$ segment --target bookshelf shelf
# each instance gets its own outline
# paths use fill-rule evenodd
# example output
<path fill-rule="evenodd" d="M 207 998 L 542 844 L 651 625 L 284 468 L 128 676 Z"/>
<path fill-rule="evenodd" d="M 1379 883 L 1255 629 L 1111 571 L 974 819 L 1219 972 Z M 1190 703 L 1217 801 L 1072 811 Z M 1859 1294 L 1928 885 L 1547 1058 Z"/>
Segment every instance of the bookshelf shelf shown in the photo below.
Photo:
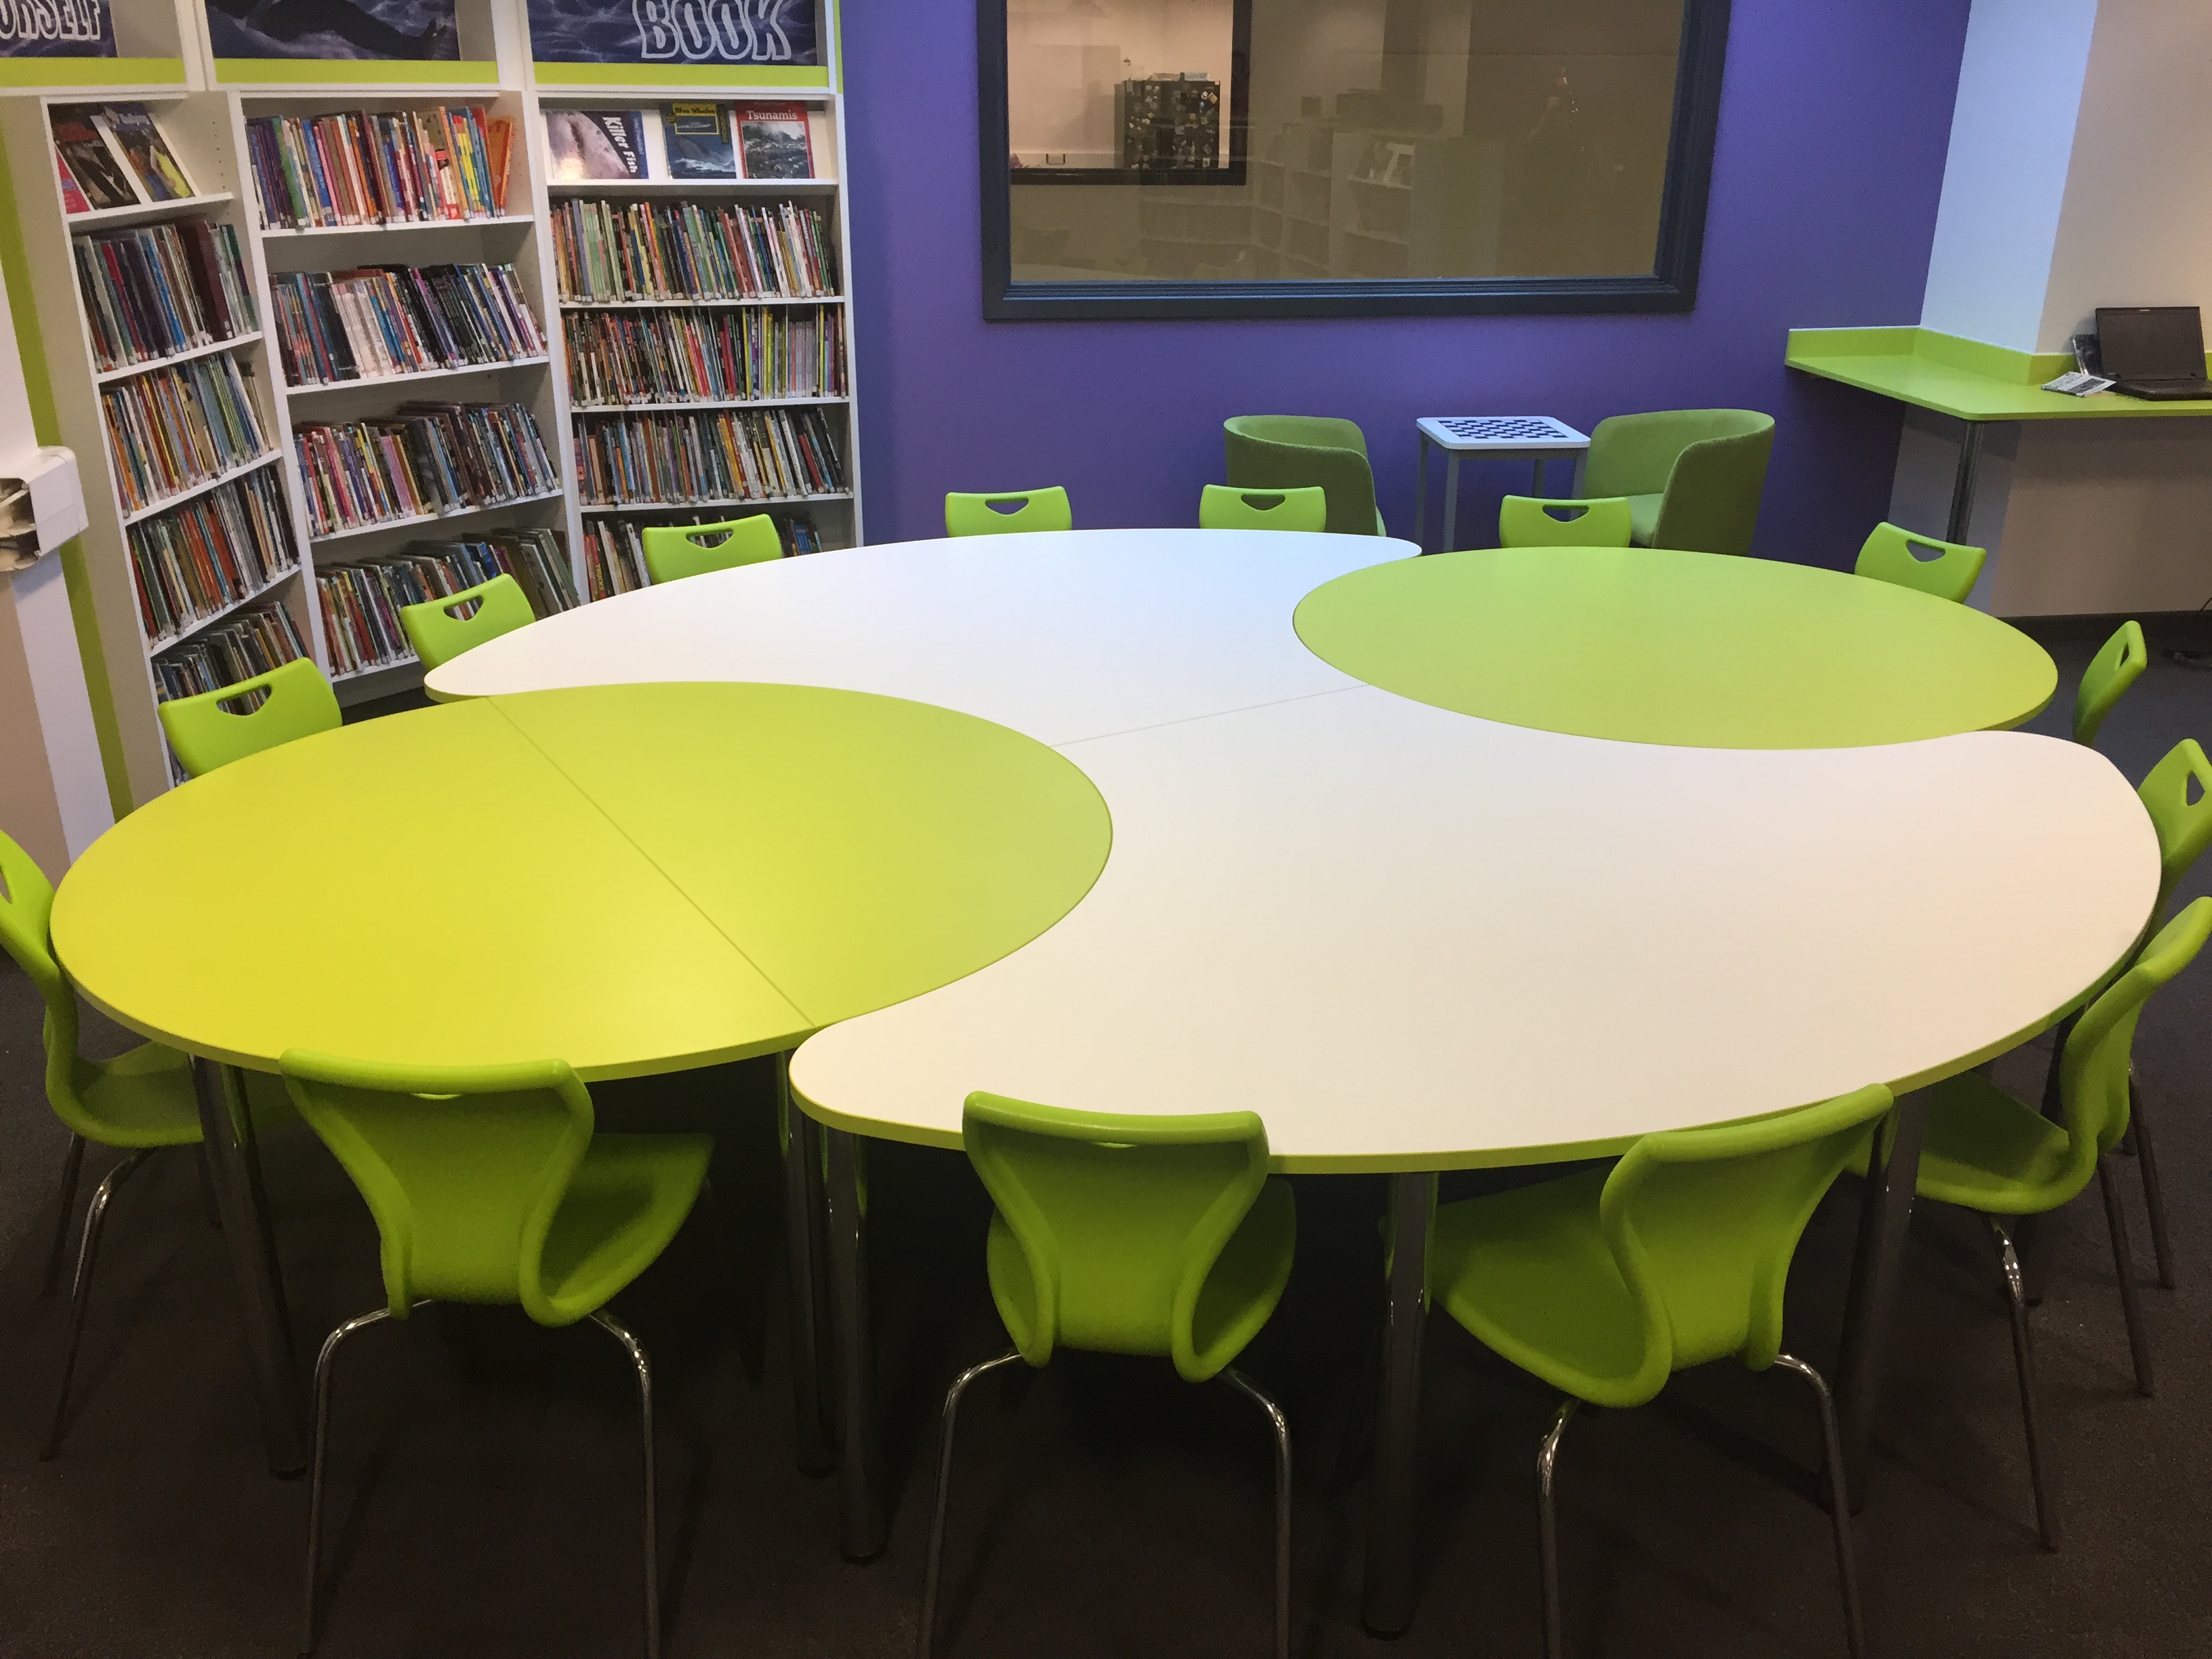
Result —
<path fill-rule="evenodd" d="M 191 216 L 194 214 L 229 204 L 236 199 L 231 191 L 217 191 L 161 203 L 94 210 L 64 216 L 65 227 L 72 233 L 159 222 L 173 218 Z"/>
<path fill-rule="evenodd" d="M 586 515 L 681 512 L 731 507 L 766 508 L 780 506 L 848 501 L 855 498 L 853 491 L 844 491 L 787 496 L 763 496 L 694 501 L 612 503 L 584 502 L 580 510 Z"/>
<path fill-rule="evenodd" d="M 847 404 L 851 399 L 844 395 L 822 395 L 732 399 L 709 399 L 607 404 L 571 404 L 572 413 L 578 416 L 617 416 L 634 414 L 708 411 L 720 410 Z"/>
<path fill-rule="evenodd" d="M 296 562 L 277 571 L 268 582 L 246 593 L 207 615 L 195 619 L 174 632 L 145 642 L 149 659 L 180 646 L 202 632 L 263 599 L 300 574 L 301 567 Z"/>
<path fill-rule="evenodd" d="M 259 229 L 258 235 L 265 241 L 278 242 L 348 236 L 385 236 L 441 230 L 491 230 L 515 227 L 529 228 L 536 223 L 535 215 L 525 213 L 474 218 L 386 222 L 354 225 Z"/>
<path fill-rule="evenodd" d="M 225 484 L 244 477 L 283 459 L 283 450 L 272 448 L 242 464 L 177 493 L 161 498 L 145 507 L 125 514 L 121 521 L 125 527 L 145 521 L 173 509 Z"/>
<path fill-rule="evenodd" d="M 319 394 L 411 385 L 473 375 L 545 366 L 551 361 L 548 354 L 539 354 L 526 357 L 392 375 L 368 375 L 350 380 L 283 386 L 287 396 L 295 399 Z"/>
<path fill-rule="evenodd" d="M 734 195 L 833 195 L 840 189 L 836 179 L 814 179 L 781 180 L 763 179 L 713 179 L 687 180 L 633 179 L 623 179 L 552 181 L 547 185 L 552 198 L 577 198 L 689 196 L 728 192 Z"/>
<path fill-rule="evenodd" d="M 257 330 L 172 355 L 94 374 L 95 384 L 109 384 L 228 351 L 246 348 L 259 343 L 264 337 L 263 331 Z"/>
<path fill-rule="evenodd" d="M 443 525 L 541 502 L 562 501 L 568 492 L 557 489 L 462 508 L 447 514 L 417 515 L 351 526 L 309 538 L 312 545 L 318 547 L 383 532 Z"/>
<path fill-rule="evenodd" d="M 420 667 L 420 659 L 411 653 L 405 653 L 389 660 L 367 664 L 357 669 L 334 672 L 330 677 L 335 686 L 356 685 L 380 675 L 393 674 L 399 671 Z"/>
<path fill-rule="evenodd" d="M 778 297 L 717 299 L 670 299 L 627 301 L 560 300 L 557 308 L 562 313 L 621 310 L 712 309 L 837 305 L 847 304 L 845 296 L 839 295 L 795 298 Z"/>

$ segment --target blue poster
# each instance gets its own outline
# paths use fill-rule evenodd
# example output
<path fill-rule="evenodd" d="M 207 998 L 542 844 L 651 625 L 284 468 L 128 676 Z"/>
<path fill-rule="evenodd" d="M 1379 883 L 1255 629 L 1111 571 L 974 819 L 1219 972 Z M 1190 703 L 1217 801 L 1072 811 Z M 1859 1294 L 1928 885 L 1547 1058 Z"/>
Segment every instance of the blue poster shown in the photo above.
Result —
<path fill-rule="evenodd" d="M 532 57 L 538 62 L 620 64 L 653 64 L 817 65 L 820 61 L 815 28 L 816 0 L 529 0 Z"/>
<path fill-rule="evenodd" d="M 117 56 L 109 0 L 0 0 L 0 57 L 58 56 L 77 58 Z"/>
<path fill-rule="evenodd" d="M 292 58 L 413 61 L 459 59 L 459 52 L 455 21 L 456 0 L 204 0 L 213 55 L 218 58 Z"/>

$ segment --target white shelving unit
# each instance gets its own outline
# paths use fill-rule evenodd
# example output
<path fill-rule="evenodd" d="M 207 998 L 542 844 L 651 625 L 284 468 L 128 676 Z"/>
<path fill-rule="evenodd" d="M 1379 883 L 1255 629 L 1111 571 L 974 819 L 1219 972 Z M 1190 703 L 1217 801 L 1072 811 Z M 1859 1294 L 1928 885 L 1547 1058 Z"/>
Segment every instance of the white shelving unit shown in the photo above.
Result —
<path fill-rule="evenodd" d="M 0 95 L 0 125 L 59 440 L 78 451 L 92 519 L 70 577 L 112 795 L 123 811 L 169 787 L 170 767 L 156 713 L 152 659 L 258 605 L 283 605 L 326 672 L 333 663 L 313 577 L 334 566 L 397 556 L 416 541 L 538 526 L 563 532 L 578 594 L 589 594 L 584 525 L 613 517 L 664 522 L 761 510 L 805 512 L 825 547 L 861 541 L 856 392 L 848 325 L 844 337 L 846 391 L 842 396 L 571 407 L 565 337 L 567 319 L 592 313 L 849 307 L 851 250 L 846 210 L 843 102 L 834 66 L 819 86 L 746 84 L 742 70 L 702 69 L 695 81 L 646 70 L 633 84 L 594 74 L 590 85 L 541 83 L 529 52 L 524 0 L 459 0 L 463 60 L 449 84 L 422 79 L 434 65 L 395 65 L 390 82 L 369 84 L 336 65 L 330 82 L 252 81 L 258 70 L 210 59 L 200 0 L 152 0 L 133 9 L 121 66 L 82 86 Z M 468 106 L 515 123 L 503 217 L 304 229 L 262 228 L 246 146 L 246 121 L 258 116 Z M 799 299 L 563 302 L 557 289 L 551 216 L 554 203 L 571 198 L 760 202 L 793 198 L 828 210 L 840 284 L 835 295 Z M 514 265 L 550 350 L 522 362 L 296 387 L 286 386 L 276 341 L 270 277 L 288 272 L 471 263 Z M 530 410 L 565 487 L 508 502 L 313 535 L 293 442 L 298 424 L 378 416 L 414 401 L 522 404 Z M 578 422 L 624 414 L 713 413 L 781 407 L 817 409 L 828 416 L 848 489 L 781 499 L 586 506 L 576 485 Z M 237 337 L 120 370 L 97 368 L 71 257 L 72 240 L 88 234 L 199 216 L 239 231 L 259 325 Z M 663 108 L 671 101 L 803 104 L 818 174 L 811 179 L 550 184 L 542 111 L 545 108 Z M 149 643 L 142 629 L 125 533 L 128 527 L 260 467 L 277 472 L 292 524 L 291 562 L 267 586 Z M 115 487 L 99 400 L 102 391 L 139 374 L 225 354 L 236 359 L 271 450 L 241 468 L 133 513 Z M 147 104 L 201 193 L 185 201 L 64 216 L 46 114 L 51 105 L 130 100 Z M 399 663 L 335 678 L 344 702 L 383 696 L 420 683 L 419 666 Z M 835 65 L 834 7 L 823 5 L 822 32 Z"/>

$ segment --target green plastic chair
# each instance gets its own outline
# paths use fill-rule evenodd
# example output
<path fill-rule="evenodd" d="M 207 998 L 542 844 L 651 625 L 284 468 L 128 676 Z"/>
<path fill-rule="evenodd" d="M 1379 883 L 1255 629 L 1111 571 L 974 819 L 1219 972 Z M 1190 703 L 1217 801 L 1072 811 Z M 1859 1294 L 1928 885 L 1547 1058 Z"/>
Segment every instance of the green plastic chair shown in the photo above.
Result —
<path fill-rule="evenodd" d="M 1609 417 L 1594 428 L 1578 493 L 1579 498 L 1627 497 L 1631 505 L 1632 544 L 1747 556 L 1751 549 L 1775 429 L 1771 416 L 1755 411 L 1723 409 L 1656 412 Z"/>
<path fill-rule="evenodd" d="M 706 1180 L 712 1139 L 690 1134 L 596 1134 L 590 1092 L 562 1060 L 467 1067 L 392 1066 L 290 1049 L 279 1060 L 296 1108 L 356 1182 L 379 1226 L 386 1304 L 336 1328 L 318 1355 L 301 1651 L 312 1651 L 317 1635 L 317 1583 L 332 1370 L 339 1347 L 359 1330 L 435 1301 L 520 1307 L 538 1324 L 556 1328 L 590 1319 L 621 1344 L 636 1371 L 642 1429 L 646 1651 L 652 1659 L 660 1651 L 651 1368 L 644 1346 L 604 1306 L 659 1257 L 684 1222 Z"/>
<path fill-rule="evenodd" d="M 67 1242 L 82 1165 L 88 1142 L 126 1152 L 99 1183 L 84 1215 L 72 1286 L 70 1324 L 55 1404 L 40 1456 L 51 1460 L 59 1450 L 106 1213 L 116 1191 L 155 1152 L 167 1147 L 201 1146 L 203 1135 L 190 1058 L 174 1048 L 149 1042 L 106 1062 L 84 1059 L 78 1051 L 80 1015 L 76 994 L 51 946 L 51 915 L 55 890 L 34 860 L 10 837 L 0 833 L 0 946 L 26 973 L 45 1003 L 46 1091 L 50 1105 L 71 1133 L 64 1164 L 58 1215 L 42 1283 L 42 1295 L 54 1294 Z M 253 1078 L 247 1084 L 248 1110 L 264 1126 L 291 1114 L 273 1079 Z"/>
<path fill-rule="evenodd" d="M 490 640 L 527 626 L 538 619 L 525 592 L 511 575 L 501 574 L 470 588 L 399 609 L 402 625 L 424 670 L 433 670 Z"/>
<path fill-rule="evenodd" d="M 762 514 L 709 525 L 647 526 L 641 536 L 648 579 L 656 585 L 737 567 L 780 559 L 783 555 L 782 539 L 772 515 Z"/>
<path fill-rule="evenodd" d="M 1501 499 L 1499 520 L 1499 547 L 1592 547 L 1626 548 L 1632 545 L 1632 526 L 1630 502 L 1624 497 L 1563 500 L 1507 495 Z"/>
<path fill-rule="evenodd" d="M 1987 550 L 1921 536 L 1887 521 L 1878 524 L 1862 547 L 1853 570 L 1858 576 L 1908 587 L 1939 599 L 1963 603 L 1971 592 L 1985 563 Z M 1923 559 L 1917 550 L 1933 549 L 1936 556 Z"/>
<path fill-rule="evenodd" d="M 2131 1052 L 2138 1017 L 2148 998 L 2191 963 L 2212 933 L 2212 898 L 2199 898 L 2170 922 L 2076 1022 L 2063 1044 L 2059 1123 L 2011 1096 L 1978 1072 L 1961 1073 L 1931 1087 L 1916 1194 L 1981 1213 L 1996 1243 L 2010 1308 L 2013 1340 L 2040 1539 L 2045 1549 L 2058 1548 L 2059 1530 L 2051 1474 L 2039 1437 L 2027 1291 L 2008 1218 L 2045 1214 L 2074 1199 L 2094 1176 L 2100 1182 L 2139 1394 L 2149 1397 L 2154 1386 L 2148 1337 L 2141 1318 L 2124 1214 L 2106 1158 L 2130 1127 L 2132 1101 Z"/>
<path fill-rule="evenodd" d="M 173 751 L 188 775 L 197 778 L 236 760 L 317 732 L 337 729 L 343 722 L 334 690 L 318 665 L 305 658 L 283 664 L 264 674 L 202 694 L 160 702 L 157 710 Z M 227 706 L 234 703 L 245 705 L 235 711 Z"/>
<path fill-rule="evenodd" d="M 1816 1206 L 1893 1104 L 1889 1090 L 1876 1085 L 1823 1103 L 1748 1122 L 1643 1136 L 1617 1164 L 1502 1194 L 1440 1206 L 1428 1258 L 1428 1291 L 1478 1340 L 1565 1395 L 1537 1461 L 1547 1655 L 1558 1659 L 1563 1646 L 1553 1480 L 1561 1436 L 1580 1404 L 1622 1408 L 1645 1404 L 1681 1369 L 1732 1357 L 1755 1371 L 1778 1364 L 1806 1379 L 1819 1406 L 1848 1640 L 1854 1656 L 1864 1652 L 1838 1425 L 1827 1384 L 1813 1367 L 1782 1350 L 1784 1295 L 1792 1255 Z"/>
<path fill-rule="evenodd" d="M 1210 483 L 1203 488 L 1199 523 L 1204 529 L 1233 529 L 1319 532 L 1326 528 L 1328 497 L 1321 487 L 1292 488 L 1272 492 L 1247 490 Z"/>
<path fill-rule="evenodd" d="M 1325 527 L 1332 533 L 1388 534 L 1379 510 L 1364 434 L 1354 422 L 1332 417 L 1294 416 L 1240 416 L 1224 420 L 1225 478 L 1231 489 L 1272 490 L 1318 486 L 1325 490 L 1329 506 Z"/>
<path fill-rule="evenodd" d="M 2084 672 L 2077 691 L 2073 719 L 2073 738 L 2077 744 L 2094 747 L 2104 723 L 2121 697 L 2142 674 L 2148 664 L 2148 648 L 2139 623 L 2131 620 L 2124 623 L 2102 647 Z"/>
<path fill-rule="evenodd" d="M 1170 1358 L 1187 1382 L 1220 1378 L 1260 1406 L 1276 1436 L 1275 1655 L 1288 1659 L 1291 1441 L 1282 1410 L 1231 1364 L 1273 1315 L 1291 1269 L 1296 1231 L 1294 1199 L 1287 1182 L 1267 1177 L 1268 1148 L 1262 1121 L 1251 1112 L 1185 1115 L 1114 1115 L 1064 1110 L 980 1092 L 967 1097 L 962 1129 L 966 1152 L 996 1206 L 986 1249 L 989 1285 L 1014 1348 L 963 1372 L 945 1396 L 936 1502 L 929 1543 L 918 1653 L 927 1659 L 933 1644 L 958 1405 L 968 1386 L 986 1374 L 1018 1361 L 1042 1368 L 1058 1346 Z"/>
<path fill-rule="evenodd" d="M 1057 487 L 1020 491 L 978 494 L 948 493 L 945 499 L 945 524 L 947 534 L 953 537 L 998 533 L 1066 532 L 1073 528 L 1072 510 L 1066 489 Z"/>

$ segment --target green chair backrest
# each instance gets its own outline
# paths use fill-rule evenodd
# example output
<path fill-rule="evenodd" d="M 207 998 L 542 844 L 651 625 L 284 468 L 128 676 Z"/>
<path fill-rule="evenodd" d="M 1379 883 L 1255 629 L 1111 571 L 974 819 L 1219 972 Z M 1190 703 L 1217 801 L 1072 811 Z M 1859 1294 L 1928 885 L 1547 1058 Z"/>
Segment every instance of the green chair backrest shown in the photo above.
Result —
<path fill-rule="evenodd" d="M 45 1004 L 43 1037 L 46 1057 L 46 1082 L 49 1103 L 73 1133 L 100 1139 L 100 1127 L 82 1108 L 78 1097 L 80 1061 L 78 1058 L 79 1013 L 76 994 L 51 946 L 51 917 L 55 890 L 36 861 L 9 836 L 0 835 L 0 946 L 26 972 Z"/>
<path fill-rule="evenodd" d="M 1856 575 L 1911 588 L 1938 599 L 1963 603 L 1972 589 L 1986 561 L 1986 550 L 1915 534 L 1887 521 L 1878 524 L 1861 548 L 1855 567 Z M 1921 557 L 1921 549 L 1933 550 L 1934 557 Z"/>
<path fill-rule="evenodd" d="M 1774 434 L 1773 417 L 1757 411 L 1721 409 L 1656 412 L 1610 417 L 1594 428 L 1579 494 L 1585 497 L 1665 495 L 1651 544 L 1663 548 L 1741 555 L 1750 551 Z"/>
<path fill-rule="evenodd" d="M 1182 1115 L 1113 1115 L 1063 1110 L 977 1091 L 966 1100 L 962 1132 L 968 1156 L 994 1200 L 1002 1225 L 993 1231 L 994 1292 L 1009 1282 L 1019 1288 L 999 1297 L 1000 1310 L 1018 1347 L 1031 1365 L 1045 1364 L 1056 1346 L 1170 1358 L 1184 1378 L 1211 1376 L 1250 1333 L 1228 1339 L 1207 1328 L 1201 1301 L 1209 1275 L 1267 1182 L 1268 1151 L 1262 1120 L 1249 1112 Z"/>
<path fill-rule="evenodd" d="M 1734 1355 L 1755 1370 L 1769 1366 L 1780 1351 L 1784 1290 L 1790 1261 L 1806 1224 L 1838 1173 L 1854 1158 L 1893 1103 L 1888 1088 L 1871 1085 L 1825 1103 L 1750 1122 L 1644 1135 L 1632 1146 L 1607 1178 L 1600 1200 L 1602 1235 L 1641 1316 L 1643 1343 L 1638 1363 L 1620 1385 L 1621 1403 L 1651 1398 L 1676 1370 Z"/>
<path fill-rule="evenodd" d="M 948 493 L 945 499 L 946 534 L 955 537 L 995 533 L 1068 532 L 1073 527 L 1071 502 L 1064 488 L 1054 487 L 1029 490 L 985 494 Z"/>
<path fill-rule="evenodd" d="M 1509 495 L 1502 497 L 1499 517 L 1499 544 L 1502 548 L 1558 546 L 1626 548 L 1631 544 L 1632 526 L 1630 504 L 1626 497 L 1558 500 Z"/>
<path fill-rule="evenodd" d="M 655 585 L 728 568 L 778 559 L 784 556 L 781 538 L 772 515 L 762 514 L 709 525 L 647 526 L 641 533 L 642 552 L 648 578 Z"/>
<path fill-rule="evenodd" d="M 337 729 L 343 722 L 334 690 L 317 665 L 303 657 L 263 674 L 207 693 L 161 702 L 158 712 L 172 749 L 186 772 L 195 779 L 235 760 L 316 732 Z M 246 699 L 257 692 L 266 693 L 258 707 L 234 714 L 224 705 Z"/>
<path fill-rule="evenodd" d="M 1364 434 L 1354 422 L 1332 417 L 1291 416 L 1241 416 L 1224 420 L 1225 478 L 1231 489 L 1273 490 L 1319 486 L 1326 492 L 1328 509 L 1325 527 L 1330 533 L 1382 534 Z"/>
<path fill-rule="evenodd" d="M 2100 649 L 2084 672 L 2077 691 L 2073 722 L 2073 739 L 2078 744 L 2093 746 L 2105 720 L 2125 691 L 2142 672 L 2148 663 L 2147 646 L 2138 622 L 2127 621 Z"/>
<path fill-rule="evenodd" d="M 521 1306 L 538 1324 L 571 1324 L 593 1310 L 558 1305 L 545 1292 L 542 1267 L 547 1233 L 594 1133 L 590 1093 L 563 1060 L 467 1067 L 402 1066 L 292 1048 L 279 1058 L 285 1083 L 299 1111 L 351 1176 L 379 1224 L 385 1285 L 392 1316 L 404 1318 L 417 1298 Z"/>
<path fill-rule="evenodd" d="M 1201 529 L 1245 529 L 1316 532 L 1325 530 L 1328 514 L 1328 496 L 1321 487 L 1288 488 L 1274 491 L 1252 491 L 1234 487 L 1208 484 L 1203 488 L 1200 513 Z"/>
<path fill-rule="evenodd" d="M 400 621 L 424 669 L 434 669 L 489 640 L 526 626 L 537 619 L 525 592 L 512 576 L 502 573 L 483 583 L 452 594 L 400 608 Z"/>
<path fill-rule="evenodd" d="M 2162 928 L 2124 973 L 2080 1016 L 2069 1036 L 2061 1061 L 2062 1116 L 2070 1142 L 2060 1200 L 2085 1188 L 2095 1170 L 2098 1158 L 2116 1145 L 2129 1126 L 2131 1044 L 2142 1006 L 2153 993 L 2167 983 L 2194 960 L 2212 932 L 2212 897 L 2197 899 Z"/>
<path fill-rule="evenodd" d="M 2177 886 L 2212 840 L 2212 763 L 2195 739 L 2184 739 L 2151 769 L 2137 792 L 2153 823 L 2160 844 L 2161 872 L 2158 899 L 2150 926 L 2154 928 L 2165 915 Z"/>

